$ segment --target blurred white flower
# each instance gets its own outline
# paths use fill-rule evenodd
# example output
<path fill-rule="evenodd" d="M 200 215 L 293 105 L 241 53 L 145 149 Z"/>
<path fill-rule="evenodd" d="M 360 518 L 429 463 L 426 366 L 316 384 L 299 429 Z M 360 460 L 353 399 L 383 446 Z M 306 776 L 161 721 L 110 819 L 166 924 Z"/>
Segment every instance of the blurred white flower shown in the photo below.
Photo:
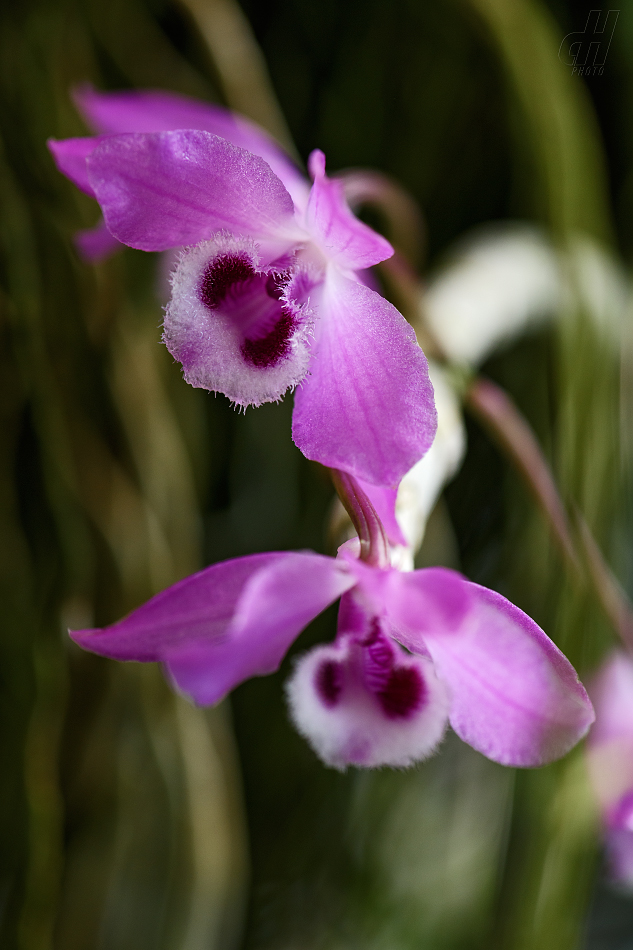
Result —
<path fill-rule="evenodd" d="M 539 229 L 523 224 L 513 224 L 478 231 L 459 245 L 451 261 L 430 284 L 421 302 L 423 319 L 449 360 L 456 363 L 475 366 L 481 363 L 493 350 L 524 332 L 529 327 L 550 318 L 557 310 L 561 301 L 561 280 L 557 258 L 550 244 Z"/>
<path fill-rule="evenodd" d="M 570 310 L 582 309 L 600 332 L 619 347 L 622 327 L 631 303 L 631 290 L 626 275 L 613 256 L 586 235 L 576 235 L 565 251 L 557 251 L 540 228 L 519 222 L 479 228 L 459 244 L 446 264 L 431 282 L 421 299 L 421 317 L 450 362 L 477 367 L 493 352 L 530 329 Z"/>
<path fill-rule="evenodd" d="M 631 297 L 631 288 L 625 272 L 619 265 L 616 259 L 595 242 L 584 235 L 578 235 L 567 253 L 561 256 L 560 272 L 561 294 L 561 313 L 580 306 L 606 340 L 619 349 L 625 322 L 630 315 Z"/>

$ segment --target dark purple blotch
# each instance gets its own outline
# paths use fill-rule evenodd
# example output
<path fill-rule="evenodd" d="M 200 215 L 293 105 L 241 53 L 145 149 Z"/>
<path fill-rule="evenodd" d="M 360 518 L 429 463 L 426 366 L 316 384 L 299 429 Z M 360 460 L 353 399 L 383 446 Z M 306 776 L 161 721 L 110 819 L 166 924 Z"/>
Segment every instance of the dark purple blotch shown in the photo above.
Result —
<path fill-rule="evenodd" d="M 200 283 L 200 296 L 203 303 L 212 310 L 216 309 L 226 297 L 228 293 L 235 285 L 249 281 L 255 276 L 255 271 L 247 255 L 243 254 L 227 254 L 219 256 L 212 260 L 205 270 Z"/>
<path fill-rule="evenodd" d="M 295 327 L 295 317 L 291 309 L 282 302 L 283 293 L 289 278 L 289 273 L 270 273 L 265 283 L 265 291 L 268 297 L 280 301 L 279 315 L 272 328 L 262 336 L 254 339 L 246 339 L 241 346 L 241 354 L 246 361 L 259 368 L 268 368 L 274 366 L 289 354 L 291 337 Z M 217 256 L 208 264 L 201 279 L 199 289 L 201 301 L 211 310 L 216 310 L 226 299 L 230 292 L 240 294 L 240 285 L 247 285 L 255 278 L 262 279 L 246 254 L 227 254 Z"/>
<path fill-rule="evenodd" d="M 333 660 L 324 660 L 317 669 L 315 675 L 315 686 L 318 694 L 324 705 L 330 708 L 336 705 L 340 697 L 343 687 L 344 672 L 341 664 Z"/>
<path fill-rule="evenodd" d="M 391 672 L 385 687 L 377 695 L 386 716 L 390 718 L 407 718 L 421 707 L 425 699 L 427 690 L 421 674 L 416 667 L 395 667 Z"/>
<path fill-rule="evenodd" d="M 258 367 L 263 368 L 271 367 L 287 356 L 290 350 L 290 341 L 295 325 L 295 318 L 290 310 L 282 306 L 281 315 L 271 330 L 261 338 L 252 340 L 246 339 L 241 347 L 241 352 L 245 360 Z"/>

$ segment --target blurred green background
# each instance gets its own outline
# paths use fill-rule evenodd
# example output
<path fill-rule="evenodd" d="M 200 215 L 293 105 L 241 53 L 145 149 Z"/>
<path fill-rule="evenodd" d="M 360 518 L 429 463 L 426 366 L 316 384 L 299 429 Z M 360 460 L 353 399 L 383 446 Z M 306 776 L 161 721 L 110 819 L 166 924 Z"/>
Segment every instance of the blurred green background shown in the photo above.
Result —
<path fill-rule="evenodd" d="M 520 774 L 494 765 L 450 736 L 436 758 L 408 772 L 336 773 L 322 766 L 288 722 L 282 693 L 290 659 L 278 675 L 246 683 L 219 710 L 195 710 L 169 692 L 157 669 L 118 665 L 74 649 L 65 629 L 107 623 L 204 563 L 261 550 L 307 547 L 327 552 L 332 489 L 321 471 L 303 458 L 290 441 L 291 399 L 239 415 L 224 398 L 188 388 L 160 342 L 162 288 L 159 258 L 128 249 L 96 267 L 80 261 L 72 233 L 97 221 L 96 206 L 56 172 L 44 141 L 86 132 L 68 96 L 72 85 L 89 79 L 99 89 L 158 87 L 225 103 L 261 121 L 279 122 L 258 85 L 257 69 L 265 68 L 301 159 L 317 146 L 327 153 L 329 171 L 364 165 L 390 173 L 419 200 L 427 226 L 419 266 L 428 275 L 462 233 L 482 222 L 520 218 L 541 224 L 562 247 L 577 233 L 589 234 L 630 271 L 633 252 L 633 3 L 623 3 L 603 74 L 581 81 L 557 57 L 562 37 L 583 27 L 594 4 L 532 0 L 246 0 L 239 9 L 227 0 L 19 0 L 0 4 L 0 295 L 2 428 L 0 515 L 2 574 L 0 689 L 0 946 L 5 950 L 344 950 L 564 950 L 633 948 L 633 899 L 614 892 L 604 881 L 596 821 L 579 752 L 553 767 Z M 622 582 L 633 593 L 628 346 L 620 352 L 601 338 L 582 306 L 573 306 L 555 327 L 532 334 L 489 361 L 484 371 L 508 389 L 535 428 L 556 472 L 564 502 L 581 509 Z M 445 496 L 460 568 L 474 580 L 503 591 L 538 620 L 584 674 L 590 672 L 613 637 L 591 595 L 570 581 L 520 480 L 476 422 L 468 421 L 469 456 Z M 246 59 L 260 46 L 264 59 L 246 77 L 232 58 L 231 29 L 247 37 Z M 335 611 L 329 610 L 303 634 L 292 652 L 334 635 Z M 422 556 L 431 562 L 437 554 L 431 537 Z"/>

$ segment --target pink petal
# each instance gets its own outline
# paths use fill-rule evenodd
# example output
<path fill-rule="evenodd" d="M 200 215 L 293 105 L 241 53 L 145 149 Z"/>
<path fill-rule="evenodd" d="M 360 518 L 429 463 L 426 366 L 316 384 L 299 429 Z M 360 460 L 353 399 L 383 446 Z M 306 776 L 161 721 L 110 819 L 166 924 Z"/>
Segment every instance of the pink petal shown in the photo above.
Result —
<path fill-rule="evenodd" d="M 590 685 L 590 695 L 595 707 L 596 720 L 589 734 L 586 759 L 594 791 L 599 804 L 605 831 L 605 839 L 611 874 L 614 880 L 629 891 L 633 889 L 633 660 L 620 650 L 612 652 Z"/>
<path fill-rule="evenodd" d="M 322 610 L 353 585 L 354 580 L 340 561 L 310 553 L 278 552 L 248 556 L 213 565 L 179 582 L 156 596 L 116 624 L 101 630 L 71 631 L 71 638 L 86 650 L 119 660 L 164 661 L 176 685 L 200 704 L 212 704 L 245 678 L 274 671 L 299 632 Z"/>
<path fill-rule="evenodd" d="M 295 200 L 305 205 L 309 188 L 305 178 L 280 146 L 261 128 L 247 119 L 220 106 L 168 92 L 153 90 L 100 93 L 87 84 L 74 91 L 74 101 L 87 122 L 98 133 L 111 134 L 171 131 L 179 129 L 194 129 L 210 132 L 264 159 L 282 182 Z"/>
<path fill-rule="evenodd" d="M 168 671 L 177 687 L 201 705 L 214 704 L 238 684 L 253 676 L 266 675 L 276 670 L 290 645 L 305 626 L 324 609 L 355 583 L 340 561 L 314 554 L 291 552 L 254 575 L 245 587 L 236 606 L 236 611 L 225 638 L 219 642 L 199 641 L 183 648 L 175 644 L 165 655 Z"/>
<path fill-rule="evenodd" d="M 197 243 L 225 228 L 235 234 L 271 242 L 278 255 L 290 248 L 299 235 L 293 222 L 294 206 L 291 197 L 264 160 L 207 132 L 186 130 L 157 133 L 117 135 L 105 138 L 88 159 L 89 177 L 109 229 L 123 243 L 146 251 L 161 250 Z"/>
<path fill-rule="evenodd" d="M 102 219 L 99 224 L 93 228 L 79 231 L 74 236 L 74 241 L 82 257 L 88 261 L 99 262 L 121 247 L 121 243 L 111 234 Z"/>
<path fill-rule="evenodd" d="M 595 708 L 596 720 L 589 734 L 586 759 L 594 791 L 604 816 L 611 816 L 621 801 L 633 791 L 633 660 L 622 651 L 613 651 L 589 686 L 589 693 Z M 633 825 L 629 830 L 629 835 L 633 839 Z"/>
<path fill-rule="evenodd" d="M 328 259 L 344 269 L 356 270 L 369 267 L 393 256 L 393 249 L 387 240 L 355 217 L 344 199 L 342 182 L 328 178 L 325 174 L 325 157 L 321 151 L 315 150 L 309 158 L 309 168 L 314 180 L 307 207 L 306 222 L 314 241 Z"/>
<path fill-rule="evenodd" d="M 406 321 L 390 303 L 366 287 L 328 268 L 328 274 L 318 302 L 320 322 L 309 374 L 296 392 L 293 422 L 293 439 L 304 455 L 327 466 L 340 469 L 373 484 L 394 488 L 403 476 L 428 450 L 435 436 L 436 414 L 426 359 Z M 312 303 L 316 310 L 317 302 L 315 294 Z"/>
<path fill-rule="evenodd" d="M 48 139 L 47 145 L 59 170 L 79 188 L 92 197 L 96 197 L 88 176 L 87 159 L 102 139 L 96 138 L 74 138 L 62 140 Z"/>
<path fill-rule="evenodd" d="M 539 766 L 563 756 L 585 735 L 594 718 L 591 703 L 571 664 L 538 626 L 529 617 L 499 594 L 463 580 L 473 602 L 459 628 L 425 631 L 422 640 L 435 662 L 439 675 L 450 687 L 452 694 L 450 723 L 460 737 L 488 757 L 504 765 L 521 766 Z M 415 649 L 414 637 L 402 641 L 410 649 Z M 424 575 L 427 571 L 417 571 L 411 576 Z"/>
<path fill-rule="evenodd" d="M 178 582 L 155 596 L 120 621 L 104 629 L 71 631 L 72 639 L 90 652 L 120 660 L 155 661 L 163 659 L 167 650 L 200 641 L 209 642 L 222 638 L 232 620 L 238 600 L 251 577 L 268 566 L 282 562 L 293 555 L 282 551 L 248 556 L 212 565 Z"/>
<path fill-rule="evenodd" d="M 469 615 L 473 606 L 473 598 L 465 579 L 455 571 L 440 566 L 411 572 L 400 572 L 392 569 L 386 572 L 385 585 L 379 595 L 382 599 L 389 619 L 393 622 L 398 632 L 394 634 L 401 643 L 413 652 L 428 653 L 425 644 L 427 635 L 439 630 L 446 633 L 458 631 Z M 368 596 L 376 597 L 377 584 L 365 568 L 359 583 Z"/>
<path fill-rule="evenodd" d="M 615 651 L 603 665 L 599 673 L 592 682 L 589 690 L 596 712 L 596 720 L 589 737 L 589 743 L 592 747 L 617 738 L 626 737 L 633 743 L 633 660 L 621 651 Z"/>
<path fill-rule="evenodd" d="M 626 828 L 614 828 L 606 830 L 606 845 L 610 875 L 615 883 L 630 893 L 633 891 L 633 830 Z"/>

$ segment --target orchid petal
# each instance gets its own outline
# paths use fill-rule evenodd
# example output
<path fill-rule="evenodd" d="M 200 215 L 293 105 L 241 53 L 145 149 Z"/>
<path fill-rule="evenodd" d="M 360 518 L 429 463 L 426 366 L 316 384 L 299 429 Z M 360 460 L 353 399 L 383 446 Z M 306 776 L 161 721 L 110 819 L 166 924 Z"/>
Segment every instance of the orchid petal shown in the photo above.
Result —
<path fill-rule="evenodd" d="M 309 188 L 306 179 L 281 147 L 261 128 L 244 117 L 219 106 L 169 92 L 154 90 L 128 90 L 111 93 L 100 93 L 87 84 L 75 90 L 73 98 L 77 107 L 91 127 L 100 134 L 142 133 L 192 129 L 207 131 L 220 137 L 235 145 L 263 158 L 282 182 L 297 203 L 306 205 Z"/>
<path fill-rule="evenodd" d="M 393 635 L 408 649 L 415 653 L 427 654 L 425 642 L 426 635 L 438 630 L 450 632 L 459 630 L 472 609 L 473 598 L 468 586 L 460 574 L 447 568 L 435 567 L 413 572 L 402 572 L 390 569 L 381 571 L 371 569 L 360 561 L 350 565 L 366 598 L 375 605 L 376 610 L 382 610 L 394 627 Z M 340 551 L 342 557 L 348 561 L 348 556 Z"/>
<path fill-rule="evenodd" d="M 453 728 L 462 739 L 491 759 L 505 765 L 529 767 L 542 765 L 566 754 L 586 733 L 594 718 L 591 703 L 571 664 L 533 620 L 499 594 L 464 580 L 472 604 L 459 628 L 425 631 L 421 640 L 432 656 L 440 676 L 452 690 L 450 721 Z M 410 649 L 415 650 L 414 637 L 401 641 Z M 418 571 L 408 577 L 421 578 L 427 571 Z"/>
<path fill-rule="evenodd" d="M 589 742 L 591 746 L 598 745 L 615 738 L 626 737 L 633 741 L 633 661 L 621 651 L 615 651 L 603 665 L 598 675 L 590 685 L 589 691 L 597 713 L 596 721 L 590 733 Z"/>
<path fill-rule="evenodd" d="M 188 643 L 201 641 L 212 642 L 223 636 L 232 620 L 236 605 L 248 581 L 254 574 L 271 565 L 276 564 L 292 556 L 282 551 L 248 556 L 212 565 L 178 582 L 155 596 L 117 623 L 102 629 L 71 631 L 71 638 L 83 648 L 97 654 L 120 660 L 155 661 L 163 659 L 167 650 L 185 647 Z"/>
<path fill-rule="evenodd" d="M 279 560 L 253 575 L 244 588 L 237 604 L 235 614 L 223 640 L 214 642 L 202 641 L 181 647 L 176 645 L 165 654 L 168 671 L 176 686 L 200 705 L 214 704 L 241 682 L 253 676 L 265 675 L 275 671 L 292 642 L 310 621 L 354 584 L 353 576 L 338 561 L 308 552 L 303 553 L 289 552 Z"/>
<path fill-rule="evenodd" d="M 356 270 L 372 266 L 392 256 L 393 248 L 387 240 L 354 216 L 345 200 L 342 183 L 328 178 L 325 174 L 325 157 L 320 150 L 315 150 L 309 158 L 309 168 L 314 180 L 307 207 L 306 222 L 313 239 L 328 259 L 343 269 Z"/>
<path fill-rule="evenodd" d="M 178 246 L 198 243 L 224 228 L 236 234 L 274 242 L 276 254 L 290 247 L 297 237 L 297 230 L 293 223 L 294 206 L 291 197 L 264 160 L 207 132 L 194 130 L 128 135 L 107 136 L 88 158 L 89 178 L 102 209 L 108 228 L 121 242 L 143 250 L 164 250 Z"/>
<path fill-rule="evenodd" d="M 436 415 L 426 359 L 406 321 L 390 303 L 363 285 L 347 278 L 333 269 L 329 269 L 324 286 L 313 306 L 319 305 L 320 325 L 309 374 L 296 392 L 293 422 L 293 439 L 304 455 L 325 465 L 346 471 L 366 481 L 385 487 L 395 487 L 401 478 L 425 453 L 433 441 L 436 425 Z"/>
<path fill-rule="evenodd" d="M 91 154 L 101 141 L 101 137 L 86 137 L 61 140 L 49 139 L 47 145 L 60 172 L 70 179 L 74 184 L 91 197 L 96 197 L 91 183 L 88 176 L 87 158 Z"/>
<path fill-rule="evenodd" d="M 74 236 L 74 242 L 82 257 L 88 261 L 99 262 L 121 247 L 121 243 L 111 234 L 103 220 L 93 228 L 79 231 Z"/>
<path fill-rule="evenodd" d="M 587 745 L 587 762 L 595 793 L 603 811 L 610 814 L 621 799 L 633 790 L 633 661 L 621 651 L 615 651 L 607 660 L 589 687 L 589 693 L 596 711 L 596 721 L 590 732 Z"/>
<path fill-rule="evenodd" d="M 626 828 L 607 829 L 606 840 L 609 868 L 611 877 L 618 886 L 629 893 L 633 892 L 633 830 Z"/>
<path fill-rule="evenodd" d="M 596 721 L 589 734 L 586 760 L 594 791 L 599 804 L 605 829 L 607 852 L 612 876 L 619 885 L 633 890 L 633 660 L 622 651 L 615 651 L 607 659 L 590 685 L 589 692 L 596 709 Z"/>
<path fill-rule="evenodd" d="M 164 661 L 176 685 L 202 705 L 214 703 L 241 681 L 253 675 L 263 675 L 276 669 L 287 649 L 303 627 L 354 583 L 353 578 L 340 561 L 307 552 L 273 552 L 240 558 L 213 565 L 181 581 L 159 594 L 117 623 L 104 629 L 72 631 L 71 638 L 86 650 L 119 660 Z"/>

